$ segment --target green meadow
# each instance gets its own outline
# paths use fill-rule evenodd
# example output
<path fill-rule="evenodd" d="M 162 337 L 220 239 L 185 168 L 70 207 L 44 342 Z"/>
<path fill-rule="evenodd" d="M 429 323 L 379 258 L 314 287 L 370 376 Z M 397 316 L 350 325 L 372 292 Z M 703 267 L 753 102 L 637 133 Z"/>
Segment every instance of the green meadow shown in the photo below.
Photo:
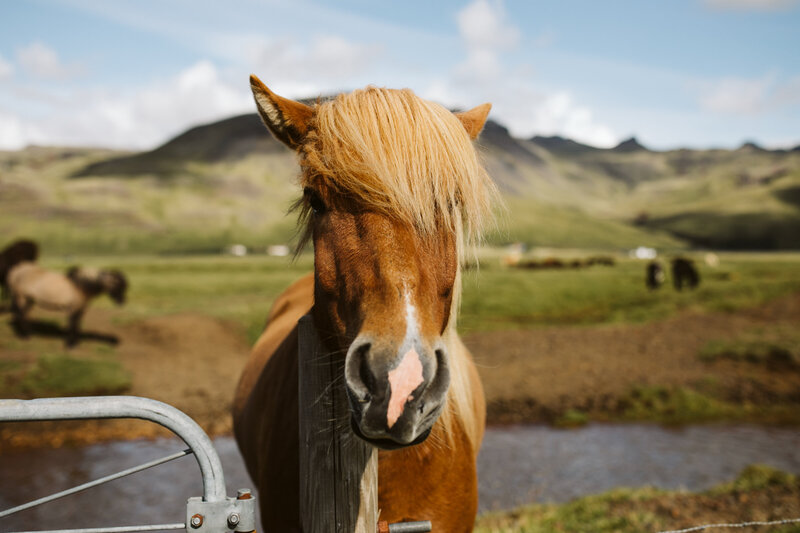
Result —
<path fill-rule="evenodd" d="M 699 289 L 675 292 L 669 280 L 659 290 L 649 291 L 644 285 L 645 262 L 616 255 L 614 266 L 595 265 L 591 267 L 529 270 L 504 266 L 502 250 L 488 249 L 479 253 L 478 267 L 464 270 L 460 323 L 462 332 L 515 329 L 558 324 L 636 323 L 665 318 L 682 311 L 732 311 L 760 305 L 780 296 L 800 291 L 800 253 L 718 254 L 720 264 L 713 268 L 704 264 L 701 254 L 696 257 L 701 279 Z M 248 331 L 252 341 L 261 327 L 273 300 L 290 282 L 313 270 L 313 256 L 304 252 L 296 258 L 259 255 L 240 257 L 214 255 L 170 256 L 135 255 L 43 257 L 42 261 L 51 268 L 62 269 L 74 264 L 120 268 L 130 280 L 129 302 L 117 315 L 119 320 L 136 320 L 144 317 L 190 311 L 235 321 Z M 552 253 L 565 260 L 584 258 L 592 253 L 574 251 Z M 111 302 L 101 299 L 95 305 L 111 306 Z"/>
<path fill-rule="evenodd" d="M 756 306 L 782 295 L 800 291 L 800 254 L 719 254 L 719 265 L 713 268 L 703 264 L 703 255 L 697 254 L 696 261 L 701 277 L 700 286 L 695 290 L 674 291 L 669 274 L 665 285 L 652 292 L 645 288 L 645 262 L 617 256 L 614 266 L 595 265 L 591 267 L 529 270 L 502 266 L 498 258 L 482 260 L 479 269 L 464 273 L 464 293 L 460 322 L 462 331 L 471 331 L 534 327 L 538 325 L 622 323 L 641 322 L 665 318 L 685 310 L 708 311 L 730 311 Z M 558 254 L 563 259 L 579 259 L 586 256 L 585 252 Z"/>

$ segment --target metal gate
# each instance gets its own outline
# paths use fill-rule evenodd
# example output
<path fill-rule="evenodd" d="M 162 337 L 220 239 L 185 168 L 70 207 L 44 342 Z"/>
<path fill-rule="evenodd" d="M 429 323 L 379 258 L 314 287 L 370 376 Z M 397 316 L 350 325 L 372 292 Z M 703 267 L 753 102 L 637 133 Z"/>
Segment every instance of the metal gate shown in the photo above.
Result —
<path fill-rule="evenodd" d="M 50 421 L 57 420 L 133 418 L 154 422 L 168 429 L 183 440 L 188 449 L 95 480 L 0 512 L 0 527 L 3 517 L 136 473 L 190 454 L 196 458 L 203 479 L 203 497 L 189 497 L 186 507 L 186 518 L 184 523 L 158 524 L 70 529 L 14 533 L 128 533 L 149 531 L 184 530 L 190 533 L 219 532 L 249 533 L 255 530 L 256 500 L 249 489 L 240 489 L 236 497 L 227 497 L 221 462 L 208 436 L 190 417 L 172 406 L 152 399 L 130 396 L 102 396 L 25 400 L 0 400 L 0 422 Z"/>

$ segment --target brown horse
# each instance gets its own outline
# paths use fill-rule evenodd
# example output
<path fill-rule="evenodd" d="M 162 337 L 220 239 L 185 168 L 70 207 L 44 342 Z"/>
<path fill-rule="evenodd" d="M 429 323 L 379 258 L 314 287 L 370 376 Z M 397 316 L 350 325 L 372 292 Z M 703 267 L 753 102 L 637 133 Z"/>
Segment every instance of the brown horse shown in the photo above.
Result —
<path fill-rule="evenodd" d="M 241 378 L 234 403 L 234 432 L 251 476 L 259 490 L 262 522 L 277 532 L 300 531 L 297 379 L 298 319 L 310 310 L 324 348 L 334 357 L 344 358 L 344 376 L 330 385 L 346 389 L 352 427 L 357 436 L 379 448 L 379 500 L 381 521 L 431 520 L 435 532 L 471 532 L 477 508 L 476 459 L 484 430 L 486 401 L 472 359 L 455 331 L 460 292 L 460 265 L 466 246 L 477 238 L 482 224 L 488 217 L 496 191 L 471 142 L 481 132 L 490 108 L 489 103 L 457 115 L 408 91 L 370 87 L 310 106 L 279 97 L 253 76 L 250 83 L 261 118 L 275 136 L 300 154 L 302 196 L 297 205 L 315 254 L 315 272 L 291 285 L 274 303 L 266 328 L 255 346 Z"/>

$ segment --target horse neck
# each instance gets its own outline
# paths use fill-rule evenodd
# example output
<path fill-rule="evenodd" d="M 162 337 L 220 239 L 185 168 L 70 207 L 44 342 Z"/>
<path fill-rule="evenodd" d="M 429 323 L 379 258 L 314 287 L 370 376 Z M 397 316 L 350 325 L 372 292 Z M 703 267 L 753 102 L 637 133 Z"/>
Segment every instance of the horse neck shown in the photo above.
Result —
<path fill-rule="evenodd" d="M 75 286 L 88 298 L 93 298 L 107 291 L 107 287 L 101 282 L 101 277 L 100 275 L 88 277 L 79 272 L 74 278 L 71 278 Z"/>

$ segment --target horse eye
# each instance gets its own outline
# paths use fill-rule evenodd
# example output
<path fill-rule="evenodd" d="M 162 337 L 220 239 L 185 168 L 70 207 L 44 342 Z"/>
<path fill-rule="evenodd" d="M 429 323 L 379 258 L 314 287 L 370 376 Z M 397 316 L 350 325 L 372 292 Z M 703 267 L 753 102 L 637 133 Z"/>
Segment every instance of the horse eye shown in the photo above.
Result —
<path fill-rule="evenodd" d="M 312 209 L 315 214 L 319 214 L 323 213 L 327 209 L 324 203 L 317 193 L 313 189 L 306 187 L 304 190 L 304 194 L 308 199 L 310 205 Z"/>

